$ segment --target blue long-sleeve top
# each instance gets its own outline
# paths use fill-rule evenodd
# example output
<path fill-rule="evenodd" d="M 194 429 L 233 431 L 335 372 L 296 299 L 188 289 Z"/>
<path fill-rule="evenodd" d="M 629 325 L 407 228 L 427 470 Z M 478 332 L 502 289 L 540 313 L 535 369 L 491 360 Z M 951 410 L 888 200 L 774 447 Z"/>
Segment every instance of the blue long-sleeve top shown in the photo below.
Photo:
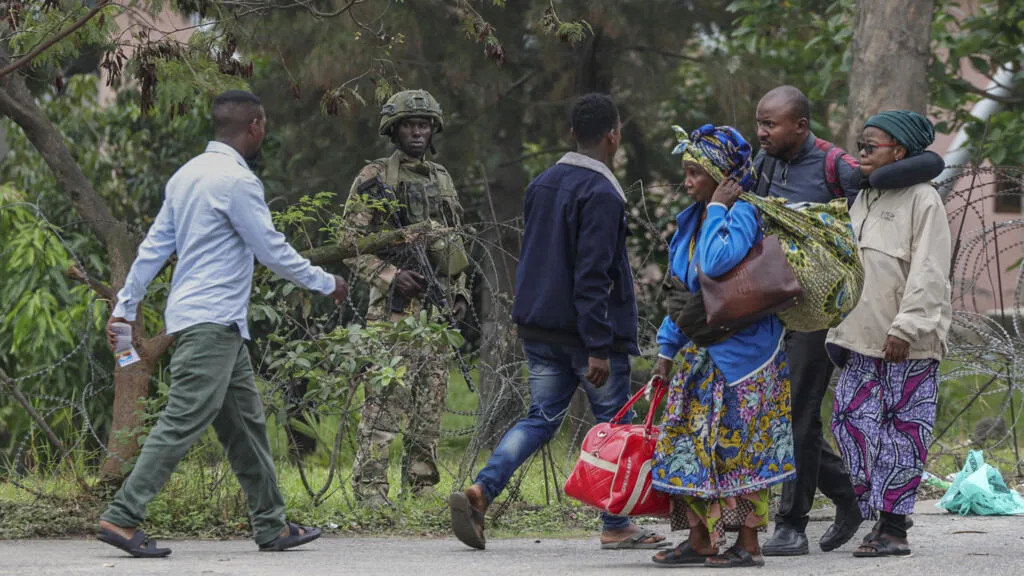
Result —
<path fill-rule="evenodd" d="M 749 250 L 763 237 L 755 207 L 747 202 L 737 201 L 730 210 L 718 203 L 696 203 L 677 215 L 677 228 L 669 247 L 669 273 L 681 279 L 692 293 L 700 291 L 698 268 L 711 278 L 722 276 L 731 270 L 745 258 Z M 785 331 L 777 316 L 773 315 L 735 333 L 728 339 L 708 347 L 711 358 L 729 383 L 739 381 L 760 368 L 774 356 Z M 662 357 L 673 358 L 690 340 L 667 315 L 656 335 Z M 700 216 L 706 210 L 704 222 L 700 225 Z M 692 256 L 690 247 L 696 233 Z"/>

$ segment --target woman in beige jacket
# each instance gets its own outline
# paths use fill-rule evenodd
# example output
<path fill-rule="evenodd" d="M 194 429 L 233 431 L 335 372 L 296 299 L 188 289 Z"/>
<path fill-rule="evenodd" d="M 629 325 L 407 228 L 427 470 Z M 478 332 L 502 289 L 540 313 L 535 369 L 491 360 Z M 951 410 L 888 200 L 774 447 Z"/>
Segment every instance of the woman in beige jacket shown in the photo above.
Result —
<path fill-rule="evenodd" d="M 910 555 L 905 516 L 912 513 L 932 434 L 937 402 L 939 364 L 946 351 L 946 338 L 951 320 L 949 272 L 951 259 L 950 233 L 943 202 L 931 184 L 921 183 L 906 188 L 862 191 L 850 210 L 866 275 L 860 302 L 843 323 L 828 334 L 829 353 L 843 369 L 836 389 L 832 431 L 851 475 L 863 518 L 881 517 L 854 556 L 867 557 Z M 861 169 L 867 176 L 881 167 L 922 152 L 934 140 L 934 128 L 925 117 L 910 111 L 888 111 L 872 117 L 866 123 L 858 146 Z"/>

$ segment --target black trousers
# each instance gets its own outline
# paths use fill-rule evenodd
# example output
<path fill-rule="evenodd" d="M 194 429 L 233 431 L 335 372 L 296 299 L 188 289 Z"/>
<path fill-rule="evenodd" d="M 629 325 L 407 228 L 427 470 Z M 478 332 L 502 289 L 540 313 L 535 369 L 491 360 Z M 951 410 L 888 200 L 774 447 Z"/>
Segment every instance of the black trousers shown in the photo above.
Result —
<path fill-rule="evenodd" d="M 817 487 L 839 507 L 850 506 L 856 499 L 848 472 L 841 458 L 824 440 L 821 407 L 833 369 L 825 350 L 826 331 L 809 333 L 792 332 L 787 337 L 787 350 L 791 382 L 791 402 L 795 458 L 797 473 L 796 479 L 783 485 L 783 494 L 776 521 L 801 531 L 805 530 Z"/>

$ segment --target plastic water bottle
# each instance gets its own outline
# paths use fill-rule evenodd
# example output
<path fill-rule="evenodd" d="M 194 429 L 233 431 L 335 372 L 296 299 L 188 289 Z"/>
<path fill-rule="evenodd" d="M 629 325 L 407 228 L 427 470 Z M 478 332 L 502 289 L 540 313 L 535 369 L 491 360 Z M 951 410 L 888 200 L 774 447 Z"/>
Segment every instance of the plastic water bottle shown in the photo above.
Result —
<path fill-rule="evenodd" d="M 132 328 L 129 324 L 123 323 L 115 323 L 110 326 L 116 335 L 116 343 L 114 352 L 116 361 L 121 368 L 138 362 L 140 358 L 133 345 L 132 338 Z"/>

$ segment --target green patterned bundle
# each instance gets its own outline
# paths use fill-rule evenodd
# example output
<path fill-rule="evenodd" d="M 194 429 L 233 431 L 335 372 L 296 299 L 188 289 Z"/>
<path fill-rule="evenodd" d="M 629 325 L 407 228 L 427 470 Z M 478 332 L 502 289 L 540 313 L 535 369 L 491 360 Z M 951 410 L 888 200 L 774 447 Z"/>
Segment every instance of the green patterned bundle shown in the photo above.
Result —
<path fill-rule="evenodd" d="M 788 330 L 810 332 L 835 327 L 853 310 L 859 300 L 864 281 L 864 272 L 858 256 L 856 241 L 845 199 L 838 199 L 826 204 L 806 204 L 796 209 L 787 206 L 783 198 L 763 198 L 747 193 L 740 198 L 757 207 L 761 215 L 765 233 L 777 235 L 798 281 L 806 294 L 799 304 L 779 314 L 780 319 Z"/>

